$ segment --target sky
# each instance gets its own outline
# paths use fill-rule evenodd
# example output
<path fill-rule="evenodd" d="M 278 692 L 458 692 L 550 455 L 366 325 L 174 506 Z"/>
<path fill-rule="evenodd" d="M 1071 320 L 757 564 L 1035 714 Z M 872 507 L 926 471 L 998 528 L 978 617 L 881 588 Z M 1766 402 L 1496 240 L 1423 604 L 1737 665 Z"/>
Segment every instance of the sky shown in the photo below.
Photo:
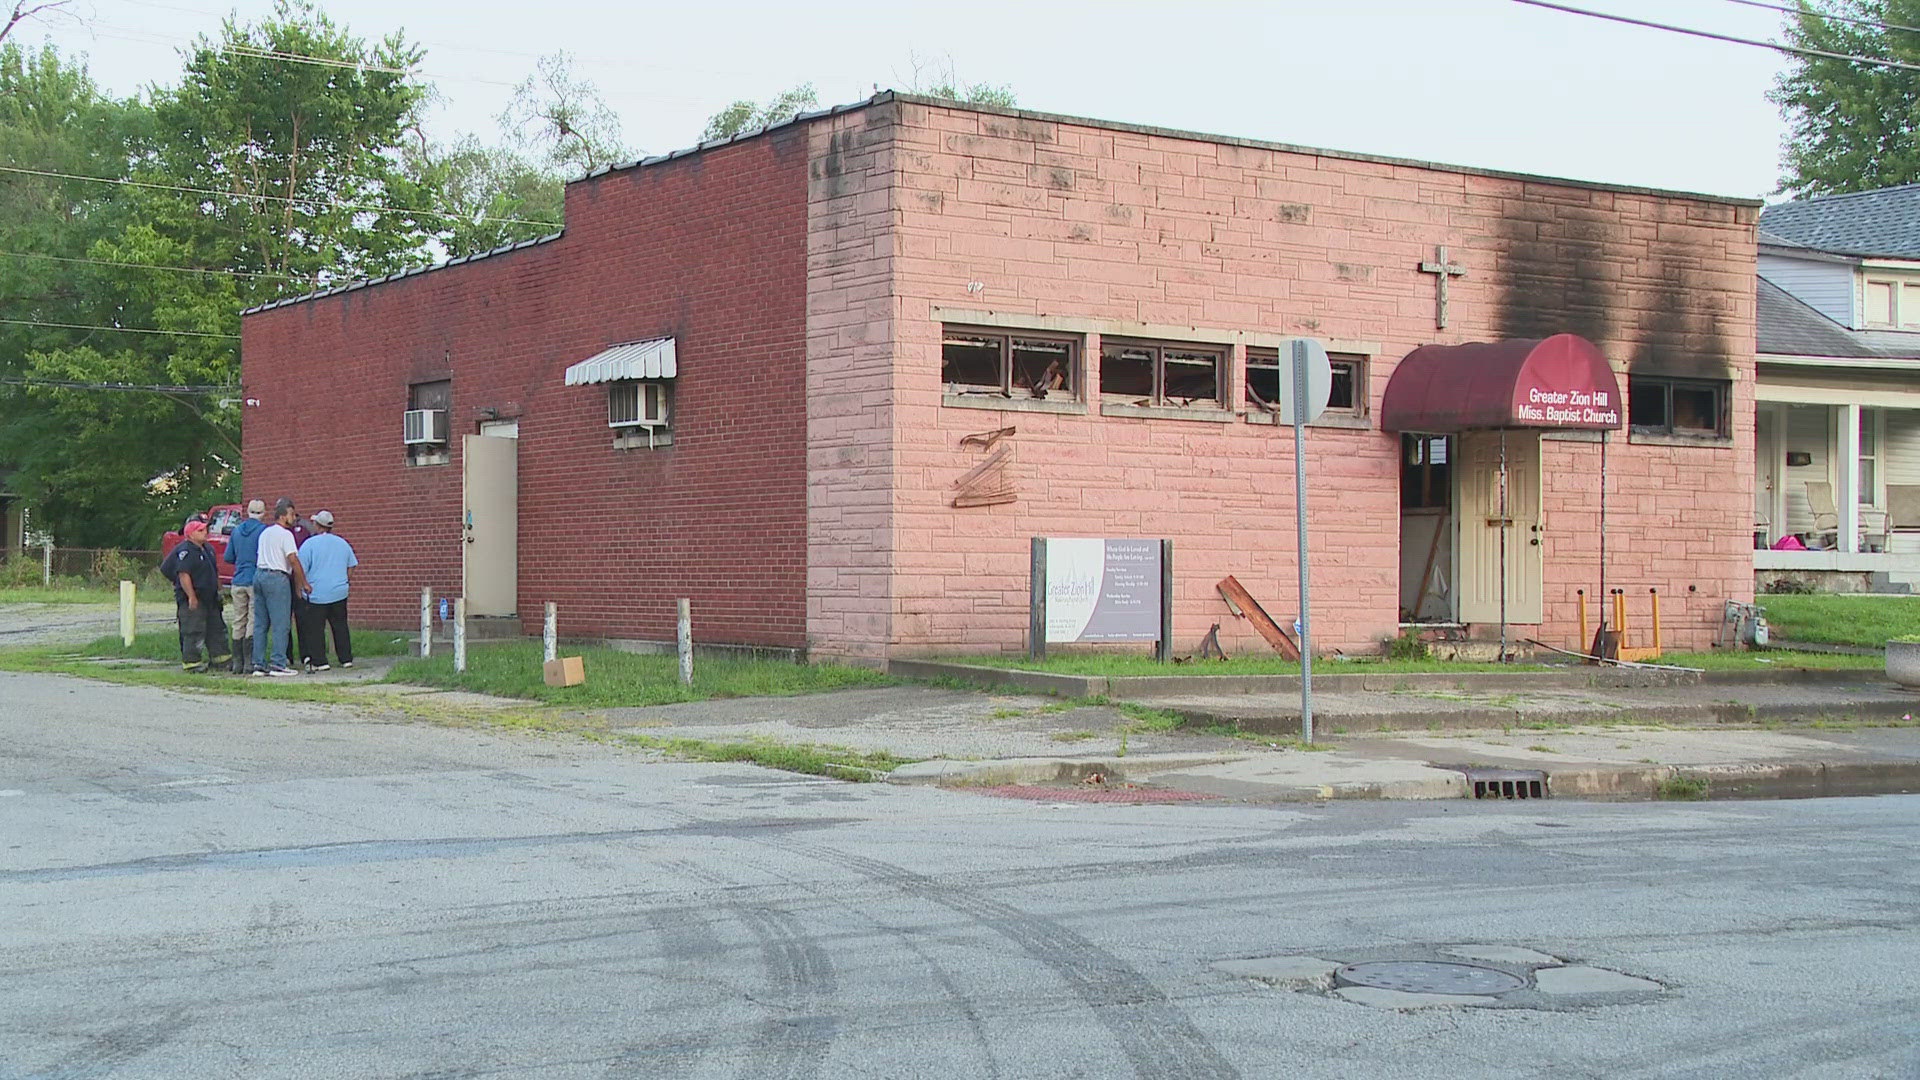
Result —
<path fill-rule="evenodd" d="M 824 106 L 860 100 L 883 88 L 910 89 L 916 75 L 949 60 L 960 81 L 1010 85 L 1022 107 L 1064 114 L 1468 166 L 1733 196 L 1768 197 L 1777 185 L 1783 121 L 1765 95 L 1787 58 L 1768 50 L 1622 25 L 1496 0 L 1226 0 L 1069 2 L 982 0 L 940 5 L 846 0 L 829 5 L 716 0 L 614 4 L 585 0 L 320 0 L 331 17 L 368 39 L 401 30 L 428 50 L 421 67 L 442 95 L 427 124 L 438 139 L 469 131 L 493 139 L 497 114 L 540 56 L 564 49 L 622 119 L 625 141 L 638 154 L 662 153 L 695 143 L 707 118 L 738 97 L 764 100 L 800 83 L 813 83 Z M 198 34 L 216 35 L 223 15 L 255 20 L 271 12 L 271 0 L 73 0 L 77 17 L 40 21 L 15 35 L 89 54 L 94 78 L 111 91 L 126 95 L 178 77 L 181 50 Z M 1785 16 L 1723 0 L 1568 0 L 1576 6 L 1758 39 L 1778 39 Z"/>

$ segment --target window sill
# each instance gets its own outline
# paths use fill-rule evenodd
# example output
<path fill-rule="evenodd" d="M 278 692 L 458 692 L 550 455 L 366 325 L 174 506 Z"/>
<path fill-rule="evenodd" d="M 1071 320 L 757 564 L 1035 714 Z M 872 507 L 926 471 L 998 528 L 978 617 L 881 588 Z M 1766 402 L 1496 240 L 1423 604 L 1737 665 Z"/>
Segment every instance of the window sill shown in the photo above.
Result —
<path fill-rule="evenodd" d="M 969 394 L 944 393 L 941 405 L 949 407 L 1001 411 L 1084 415 L 1087 411 L 1085 403 L 1078 400 L 1060 398 L 1004 397 L 995 393 Z"/>
<path fill-rule="evenodd" d="M 1328 411 L 1309 423 L 1306 427 L 1358 430 L 1373 430 L 1373 425 L 1370 417 L 1345 413 Z M 1291 427 L 1291 424 L 1279 424 L 1276 414 L 1260 410 L 1249 409 L 1244 415 L 1245 421 L 1250 424 Z"/>
<path fill-rule="evenodd" d="M 1233 422 L 1236 418 L 1233 413 L 1219 408 L 1148 406 L 1103 401 L 1100 411 L 1102 416 L 1148 418 L 1223 423 Z"/>
<path fill-rule="evenodd" d="M 616 431 L 611 442 L 615 450 L 645 450 L 669 447 L 673 445 L 673 436 L 671 430 L 655 431 L 651 435 L 644 429 L 636 431 Z"/>
<path fill-rule="evenodd" d="M 1628 440 L 1629 444 L 1687 447 L 1720 448 L 1730 448 L 1733 444 L 1732 436 L 1651 432 L 1629 429 Z"/>

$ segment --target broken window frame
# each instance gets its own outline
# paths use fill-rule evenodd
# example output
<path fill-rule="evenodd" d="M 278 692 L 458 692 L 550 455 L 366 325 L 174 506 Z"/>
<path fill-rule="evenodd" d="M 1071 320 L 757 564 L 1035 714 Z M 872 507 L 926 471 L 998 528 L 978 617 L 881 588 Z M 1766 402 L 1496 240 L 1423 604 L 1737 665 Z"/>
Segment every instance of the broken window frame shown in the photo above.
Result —
<path fill-rule="evenodd" d="M 1337 404 L 1337 394 L 1330 393 L 1326 414 L 1359 417 L 1367 416 L 1368 395 L 1368 358 L 1365 354 L 1347 353 L 1328 353 L 1334 376 L 1334 389 L 1338 391 L 1341 381 L 1341 371 L 1345 369 L 1348 389 L 1348 404 Z M 1256 371 L 1272 371 L 1277 386 L 1280 378 L 1292 376 L 1290 367 L 1283 373 L 1277 348 L 1248 347 L 1243 379 L 1249 409 L 1271 414 L 1277 413 L 1278 399 L 1269 400 L 1255 389 L 1254 380 Z"/>
<path fill-rule="evenodd" d="M 1109 404 L 1178 409 L 1203 410 L 1225 409 L 1230 346 L 1202 343 L 1146 340 L 1113 337 L 1102 339 L 1100 345 L 1101 380 L 1101 398 Z M 1166 393 L 1170 357 L 1179 366 L 1200 366 L 1191 362 L 1192 358 L 1205 358 L 1212 361 L 1214 392 L 1213 398 L 1184 398 Z M 1108 378 L 1112 362 L 1124 359 L 1116 355 L 1122 351 L 1146 352 L 1148 356 L 1131 359 L 1135 364 L 1143 360 L 1151 362 L 1151 393 L 1145 397 L 1138 393 L 1113 393 L 1109 388 Z"/>
<path fill-rule="evenodd" d="M 452 378 L 444 378 L 411 383 L 408 386 L 408 397 L 406 411 L 437 410 L 446 413 L 451 433 Z M 408 466 L 449 464 L 451 460 L 451 439 L 445 443 L 416 443 L 405 446 Z"/>
<path fill-rule="evenodd" d="M 1731 382 L 1726 380 L 1695 379 L 1643 374 L 1629 374 L 1628 383 L 1629 430 L 1632 434 L 1724 439 L 1730 436 L 1730 414 Z M 1715 418 L 1713 427 L 1679 426 L 1674 421 L 1674 395 L 1676 391 L 1707 392 L 1713 396 L 1712 407 Z M 1635 413 L 1649 400 L 1643 395 L 1657 395 L 1660 400 L 1662 423 L 1648 423 L 1635 420 Z"/>
<path fill-rule="evenodd" d="M 1020 399 L 1080 401 L 1083 340 L 1078 336 L 1045 332 L 942 324 L 942 383 L 945 393 L 952 396 L 975 396 Z M 950 381 L 946 348 L 965 342 L 996 348 L 997 383 Z M 1041 364 L 1037 355 L 1028 361 L 1020 355 L 1024 344 L 1030 353 L 1060 349 L 1065 354 Z M 1043 380 L 1047 385 L 1035 386 Z"/>

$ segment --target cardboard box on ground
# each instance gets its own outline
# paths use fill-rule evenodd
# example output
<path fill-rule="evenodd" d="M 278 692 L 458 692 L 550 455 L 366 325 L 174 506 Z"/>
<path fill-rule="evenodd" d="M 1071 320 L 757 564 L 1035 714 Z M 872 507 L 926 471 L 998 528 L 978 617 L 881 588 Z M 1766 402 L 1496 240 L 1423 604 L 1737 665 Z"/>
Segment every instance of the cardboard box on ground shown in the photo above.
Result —
<path fill-rule="evenodd" d="M 545 684 L 550 687 L 566 687 L 584 684 L 584 658 L 578 655 L 561 657 L 545 662 L 543 666 Z"/>

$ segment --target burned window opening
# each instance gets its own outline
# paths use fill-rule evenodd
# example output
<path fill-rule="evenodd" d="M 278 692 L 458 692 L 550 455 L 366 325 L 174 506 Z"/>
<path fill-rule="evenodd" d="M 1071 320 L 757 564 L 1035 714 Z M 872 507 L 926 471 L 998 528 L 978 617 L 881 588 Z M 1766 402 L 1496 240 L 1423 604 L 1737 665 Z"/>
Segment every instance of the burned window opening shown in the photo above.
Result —
<path fill-rule="evenodd" d="M 1327 412 L 1359 416 L 1365 414 L 1365 394 L 1360 388 L 1365 386 L 1366 357 L 1355 354 L 1330 354 L 1331 382 Z M 1280 391 L 1281 369 L 1277 349 L 1250 348 L 1247 355 L 1246 374 L 1246 391 L 1250 405 L 1270 413 L 1277 411 Z M 1291 368 L 1286 373 L 1291 378 Z"/>
<path fill-rule="evenodd" d="M 1449 436 L 1444 435 L 1404 434 L 1402 438 L 1401 505 L 1402 509 L 1446 509 L 1451 507 L 1452 498 Z"/>
<path fill-rule="evenodd" d="M 1042 399 L 1052 396 L 1071 400 L 1078 395 L 1078 343 L 1072 338 L 996 332 L 949 327 L 944 330 L 942 349 L 942 380 L 951 395 L 990 395 Z"/>
<path fill-rule="evenodd" d="M 1730 382 L 1679 379 L 1642 375 L 1629 375 L 1629 425 L 1634 432 L 1647 434 L 1725 437 L 1728 433 L 1728 403 Z"/>
<path fill-rule="evenodd" d="M 1188 345 L 1120 342 L 1103 342 L 1101 353 L 1101 397 L 1140 406 L 1220 408 L 1223 404 L 1221 391 L 1226 367 L 1226 350 Z"/>

